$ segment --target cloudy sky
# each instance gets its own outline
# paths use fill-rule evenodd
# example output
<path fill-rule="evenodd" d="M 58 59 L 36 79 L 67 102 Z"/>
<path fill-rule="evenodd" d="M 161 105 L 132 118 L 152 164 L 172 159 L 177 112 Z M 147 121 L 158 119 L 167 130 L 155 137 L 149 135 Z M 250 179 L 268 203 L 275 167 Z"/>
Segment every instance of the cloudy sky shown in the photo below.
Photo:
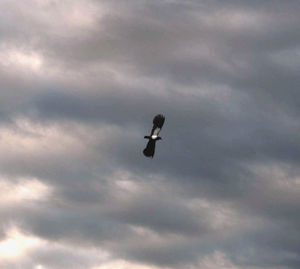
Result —
<path fill-rule="evenodd" d="M 300 1 L 207 0 L 1 0 L 0 37 L 0 189 L 0 267 L 6 269 L 174 269 L 300 269 L 300 179 L 299 175 L 300 147 Z M 153 116 L 160 112 L 167 117 L 154 159 L 145 158 L 142 153 L 146 143 L 142 136 L 150 134 Z"/>

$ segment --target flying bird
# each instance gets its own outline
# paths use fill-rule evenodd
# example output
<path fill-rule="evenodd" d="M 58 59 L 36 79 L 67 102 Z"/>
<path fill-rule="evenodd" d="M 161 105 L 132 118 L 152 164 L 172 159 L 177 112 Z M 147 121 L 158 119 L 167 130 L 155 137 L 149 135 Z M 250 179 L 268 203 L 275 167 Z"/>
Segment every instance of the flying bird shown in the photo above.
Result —
<path fill-rule="evenodd" d="M 155 151 L 155 145 L 157 140 L 161 140 L 162 138 L 158 136 L 159 133 L 164 123 L 165 119 L 165 118 L 163 115 L 159 114 L 155 116 L 153 120 L 153 127 L 150 136 L 144 136 L 144 138 L 149 140 L 146 147 L 143 151 L 144 155 L 147 157 L 151 157 L 153 158 Z"/>

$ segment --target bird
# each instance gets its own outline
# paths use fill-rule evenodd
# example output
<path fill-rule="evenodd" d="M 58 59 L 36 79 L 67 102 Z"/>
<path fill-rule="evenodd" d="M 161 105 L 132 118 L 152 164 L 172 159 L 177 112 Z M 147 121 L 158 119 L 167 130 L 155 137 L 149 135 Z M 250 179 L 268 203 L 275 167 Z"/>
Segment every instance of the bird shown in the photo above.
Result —
<path fill-rule="evenodd" d="M 151 157 L 153 158 L 155 151 L 155 147 L 156 141 L 161 140 L 163 139 L 159 136 L 158 137 L 159 132 L 160 132 L 165 120 L 165 117 L 161 114 L 159 114 L 155 116 L 153 120 L 153 127 L 150 136 L 144 136 L 144 138 L 149 140 L 147 144 L 145 149 L 143 150 L 143 154 L 147 157 Z"/>

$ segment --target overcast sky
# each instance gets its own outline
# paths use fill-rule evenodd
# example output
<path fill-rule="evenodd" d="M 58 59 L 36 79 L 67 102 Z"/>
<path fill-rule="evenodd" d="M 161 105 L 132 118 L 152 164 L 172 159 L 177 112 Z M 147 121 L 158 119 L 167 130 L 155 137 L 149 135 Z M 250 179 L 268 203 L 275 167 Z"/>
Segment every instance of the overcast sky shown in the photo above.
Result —
<path fill-rule="evenodd" d="M 300 1 L 208 0 L 1 0 L 0 38 L 0 267 L 6 269 L 236 269 L 300 269 L 300 167 Z M 153 116 L 163 113 L 166 118 L 154 159 L 145 158 L 142 153 L 147 141 L 143 137 L 151 132 Z"/>

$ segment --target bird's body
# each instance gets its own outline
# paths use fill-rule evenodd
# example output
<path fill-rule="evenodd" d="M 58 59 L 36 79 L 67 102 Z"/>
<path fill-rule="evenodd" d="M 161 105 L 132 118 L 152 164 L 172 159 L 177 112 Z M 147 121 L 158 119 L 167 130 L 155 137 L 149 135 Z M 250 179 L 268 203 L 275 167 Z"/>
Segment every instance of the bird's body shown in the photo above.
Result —
<path fill-rule="evenodd" d="M 149 139 L 149 140 L 146 147 L 143 151 L 144 155 L 147 157 L 151 157 L 153 158 L 155 151 L 155 145 L 157 140 L 161 140 L 162 138 L 158 136 L 159 133 L 164 123 L 165 119 L 165 118 L 163 115 L 159 114 L 155 116 L 153 120 L 153 127 L 150 136 L 146 136 L 143 138 Z"/>

